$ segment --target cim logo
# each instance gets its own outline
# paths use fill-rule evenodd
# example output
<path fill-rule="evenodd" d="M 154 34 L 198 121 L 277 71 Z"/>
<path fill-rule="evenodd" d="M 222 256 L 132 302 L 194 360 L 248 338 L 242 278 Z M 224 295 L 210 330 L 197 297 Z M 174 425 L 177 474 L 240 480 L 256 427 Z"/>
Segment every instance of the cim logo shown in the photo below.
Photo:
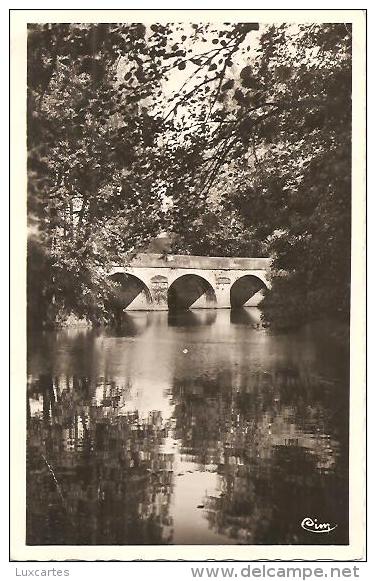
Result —
<path fill-rule="evenodd" d="M 337 526 L 337 524 L 333 525 L 329 523 L 319 523 L 317 518 L 313 519 L 309 517 L 305 517 L 301 523 L 301 527 L 305 530 L 312 533 L 328 533 L 334 530 Z"/>

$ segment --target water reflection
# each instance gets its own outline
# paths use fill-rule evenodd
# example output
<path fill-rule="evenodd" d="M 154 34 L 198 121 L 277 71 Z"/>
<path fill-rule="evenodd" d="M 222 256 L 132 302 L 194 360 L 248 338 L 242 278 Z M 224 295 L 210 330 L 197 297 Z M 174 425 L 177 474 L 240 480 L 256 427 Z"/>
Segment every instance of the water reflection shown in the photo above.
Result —
<path fill-rule="evenodd" d="M 186 327 L 208 325 L 212 325 L 216 321 L 217 313 L 216 309 L 204 309 L 195 311 L 189 310 L 170 310 L 168 313 L 168 325 L 174 327 Z"/>
<path fill-rule="evenodd" d="M 259 326 L 259 311 L 250 309 L 238 317 L 228 311 L 206 311 L 199 314 L 182 313 L 172 318 L 165 313 L 131 313 L 136 333 L 115 334 L 106 330 L 44 333 L 29 339 L 27 495 L 27 544 L 242 544 L 347 543 L 347 443 L 348 389 L 346 341 L 339 341 L 332 325 L 307 327 L 298 332 L 278 336 Z M 312 535 L 299 527 L 306 515 L 339 524 L 330 535 Z"/>
<path fill-rule="evenodd" d="M 261 315 L 259 310 L 255 308 L 238 308 L 236 309 L 231 309 L 230 313 L 230 317 L 231 323 L 239 325 L 243 325 L 252 326 L 255 328 L 262 328 Z"/>
<path fill-rule="evenodd" d="M 103 330 L 106 336 L 131 337 L 135 337 L 145 332 L 148 327 L 151 323 L 151 313 L 147 311 L 136 311 L 132 312 L 122 312 L 121 317 L 120 316 L 116 327 L 110 327 Z"/>

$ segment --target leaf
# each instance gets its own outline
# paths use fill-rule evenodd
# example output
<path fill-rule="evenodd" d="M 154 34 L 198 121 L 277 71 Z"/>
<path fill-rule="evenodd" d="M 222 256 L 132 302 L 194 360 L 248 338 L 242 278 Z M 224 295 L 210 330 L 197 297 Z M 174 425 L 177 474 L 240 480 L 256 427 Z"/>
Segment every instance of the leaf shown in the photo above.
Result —
<path fill-rule="evenodd" d="M 228 90 L 232 88 L 233 88 L 234 84 L 234 79 L 228 79 L 222 86 L 222 90 Z"/>
<path fill-rule="evenodd" d="M 246 23 L 242 25 L 242 31 L 246 33 L 253 31 L 258 31 L 259 29 L 259 23 Z"/>
<path fill-rule="evenodd" d="M 241 70 L 240 75 L 241 80 L 242 78 L 242 83 L 243 87 L 248 88 L 256 88 L 258 87 L 258 83 L 257 79 L 254 78 L 253 74 L 253 70 L 252 66 L 246 66 Z"/>

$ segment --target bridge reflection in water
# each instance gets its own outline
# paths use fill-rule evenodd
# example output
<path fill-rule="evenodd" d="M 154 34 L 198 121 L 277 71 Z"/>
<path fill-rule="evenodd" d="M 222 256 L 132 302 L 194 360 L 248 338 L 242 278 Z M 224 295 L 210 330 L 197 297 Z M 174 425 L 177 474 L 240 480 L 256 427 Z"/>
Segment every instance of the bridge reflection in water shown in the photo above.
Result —
<path fill-rule="evenodd" d="M 346 345 L 334 341 L 331 323 L 286 334 L 276 334 L 262 328 L 257 308 L 241 311 L 211 310 L 188 312 L 151 312 L 126 314 L 122 329 L 53 331 L 31 336 L 29 340 L 27 475 L 27 544 L 278 544 L 347 543 L 347 453 L 348 381 Z M 299 526 L 306 515 L 339 525 L 330 535 L 311 535 Z"/>

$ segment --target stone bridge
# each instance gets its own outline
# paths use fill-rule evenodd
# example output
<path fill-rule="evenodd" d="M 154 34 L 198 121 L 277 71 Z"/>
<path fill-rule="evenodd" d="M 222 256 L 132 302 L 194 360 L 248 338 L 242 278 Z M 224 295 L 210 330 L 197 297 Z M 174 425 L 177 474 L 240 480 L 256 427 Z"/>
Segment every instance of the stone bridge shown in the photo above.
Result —
<path fill-rule="evenodd" d="M 179 255 L 140 254 L 127 264 L 113 266 L 109 274 L 119 285 L 119 299 L 124 310 L 148 310 L 233 308 L 243 306 L 257 306 L 262 299 L 265 291 L 270 285 L 269 280 L 270 258 L 260 258 L 205 257 L 201 256 Z"/>

